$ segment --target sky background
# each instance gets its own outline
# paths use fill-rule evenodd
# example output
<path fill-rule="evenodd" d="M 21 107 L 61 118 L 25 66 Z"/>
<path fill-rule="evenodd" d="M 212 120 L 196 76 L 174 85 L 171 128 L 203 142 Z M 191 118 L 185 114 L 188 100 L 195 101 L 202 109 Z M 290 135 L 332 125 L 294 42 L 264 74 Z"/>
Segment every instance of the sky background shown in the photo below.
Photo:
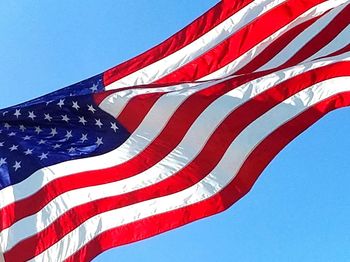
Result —
<path fill-rule="evenodd" d="M 350 109 L 342 109 L 329 114 L 286 147 L 271 163 L 265 170 L 249 194 L 225 212 L 196 222 L 183 227 L 143 241 L 110 250 L 97 257 L 94 261 L 150 261 L 154 262 L 163 261 L 171 262 L 186 261 L 238 261 L 243 262 L 266 261 L 350 261 L 350 152 Z M 94 0 L 74 1 L 63 0 L 57 1 L 0 0 L 0 108 L 16 104 L 55 90 L 97 74 L 152 47 L 182 28 L 217 2 L 213 0 L 190 1 L 186 0 L 137 0 L 133 1 L 121 0 Z"/>

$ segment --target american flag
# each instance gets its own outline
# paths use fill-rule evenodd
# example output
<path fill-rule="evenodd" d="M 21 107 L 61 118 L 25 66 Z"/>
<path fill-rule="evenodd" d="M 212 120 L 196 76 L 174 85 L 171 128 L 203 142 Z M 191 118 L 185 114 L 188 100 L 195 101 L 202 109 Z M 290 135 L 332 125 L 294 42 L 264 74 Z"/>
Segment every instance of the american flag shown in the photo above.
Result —
<path fill-rule="evenodd" d="M 225 210 L 247 193 L 263 170 L 278 152 L 294 138 L 331 110 L 350 105 L 350 42 L 350 1 L 282 0 L 226 0 L 219 3 L 188 26 L 154 48 L 99 75 L 22 104 L 0 110 L 0 205 L 1 211 L 0 248 L 5 261 L 89 261 L 104 250 L 143 239 Z"/>

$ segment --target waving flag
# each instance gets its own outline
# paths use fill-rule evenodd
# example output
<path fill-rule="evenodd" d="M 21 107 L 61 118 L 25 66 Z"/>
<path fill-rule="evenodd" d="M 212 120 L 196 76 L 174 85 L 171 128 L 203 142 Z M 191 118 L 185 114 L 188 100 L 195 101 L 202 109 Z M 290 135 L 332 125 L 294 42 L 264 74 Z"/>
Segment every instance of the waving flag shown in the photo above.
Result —
<path fill-rule="evenodd" d="M 88 261 L 106 249 L 143 239 L 225 210 L 247 193 L 263 170 L 278 152 L 294 138 L 331 110 L 350 105 L 350 1 L 290 0 L 271 0 L 241 1 L 227 0 L 219 3 L 191 24 L 156 47 L 99 75 L 44 96 L 0 111 L 0 248 L 6 261 Z"/>

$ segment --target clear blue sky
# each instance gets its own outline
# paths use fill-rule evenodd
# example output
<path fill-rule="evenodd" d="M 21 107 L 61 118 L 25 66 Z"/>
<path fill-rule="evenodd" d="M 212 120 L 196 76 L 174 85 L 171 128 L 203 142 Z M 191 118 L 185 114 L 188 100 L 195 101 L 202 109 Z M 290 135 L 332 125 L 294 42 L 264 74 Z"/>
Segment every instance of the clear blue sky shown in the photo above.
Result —
<path fill-rule="evenodd" d="M 294 141 L 276 157 L 264 172 L 250 193 L 226 212 L 194 223 L 150 239 L 108 251 L 96 258 L 95 261 L 168 261 L 238 261 L 243 262 L 266 261 L 350 261 L 350 158 L 349 154 L 350 144 L 350 109 L 342 109 L 328 115 Z M 177 31 L 217 2 L 214 0 L 189 1 L 185 0 L 139 0 L 135 1 L 119 0 L 49 1 L 2 0 L 0 4 L 0 107 L 9 106 L 52 91 L 101 72 L 151 47 Z"/>

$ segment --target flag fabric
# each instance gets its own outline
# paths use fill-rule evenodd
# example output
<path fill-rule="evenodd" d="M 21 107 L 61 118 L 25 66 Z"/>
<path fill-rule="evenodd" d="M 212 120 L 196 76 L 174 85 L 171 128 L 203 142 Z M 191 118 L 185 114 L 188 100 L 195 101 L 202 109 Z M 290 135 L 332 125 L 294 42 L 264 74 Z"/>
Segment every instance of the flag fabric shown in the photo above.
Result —
<path fill-rule="evenodd" d="M 5 261 L 89 261 L 105 250 L 152 236 L 225 210 L 247 193 L 269 162 L 294 138 L 330 111 L 350 104 L 350 0 L 224 0 L 176 34 L 152 49 L 103 73 L 81 82 L 27 102 L 0 111 L 0 248 Z"/>

